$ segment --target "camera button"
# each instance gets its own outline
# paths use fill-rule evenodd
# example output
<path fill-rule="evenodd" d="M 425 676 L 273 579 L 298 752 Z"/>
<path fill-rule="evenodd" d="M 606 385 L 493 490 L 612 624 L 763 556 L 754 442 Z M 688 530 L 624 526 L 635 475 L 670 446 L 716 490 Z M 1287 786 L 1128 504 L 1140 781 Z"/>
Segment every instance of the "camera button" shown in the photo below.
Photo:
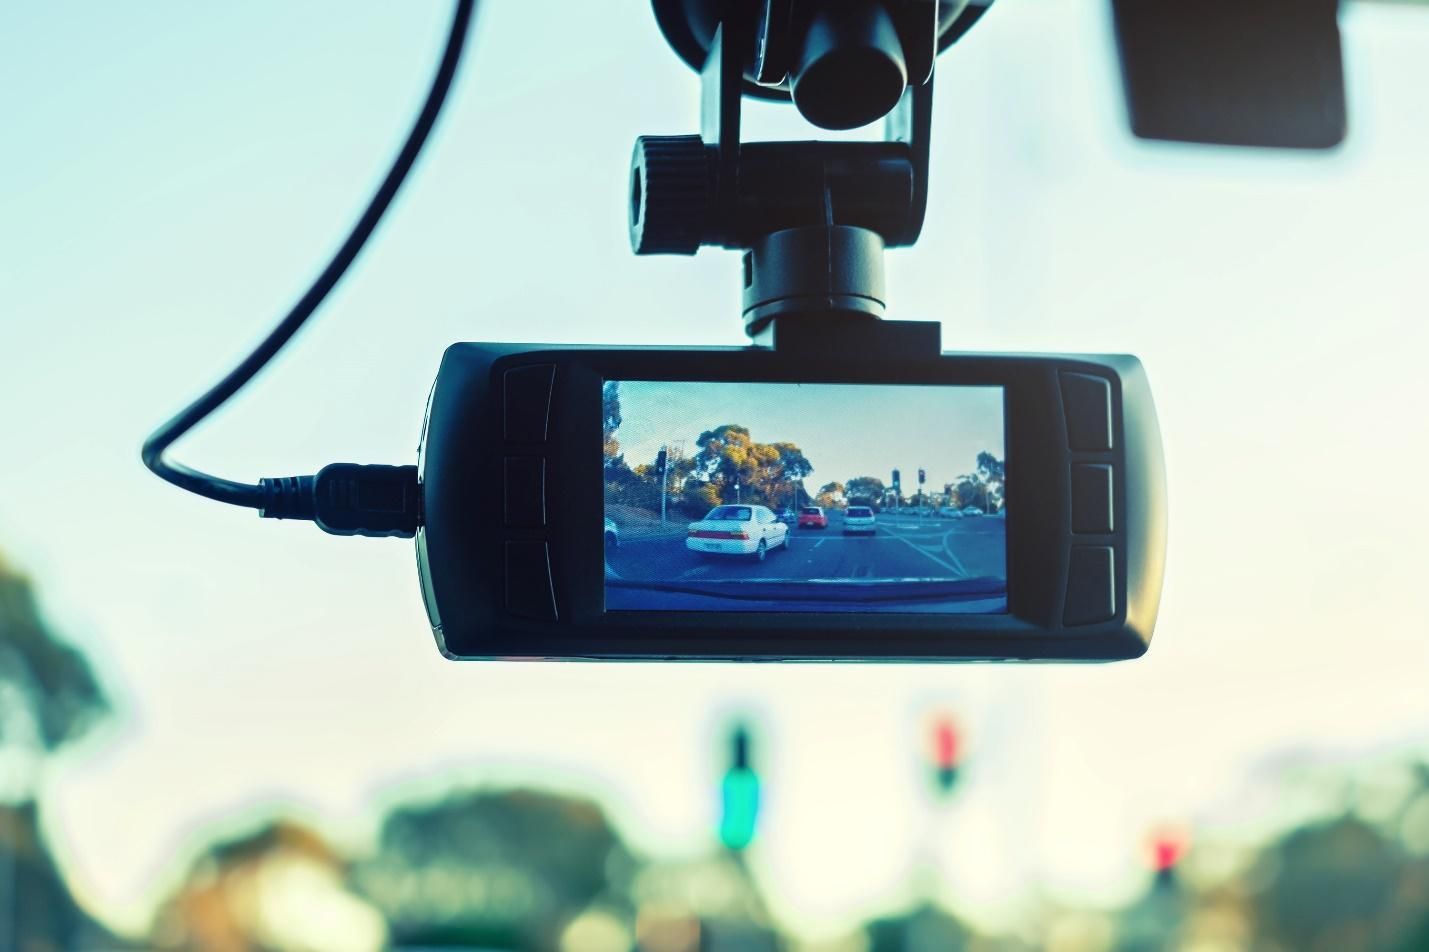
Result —
<path fill-rule="evenodd" d="M 505 545 L 505 566 L 506 578 L 505 599 L 507 611 L 512 615 L 539 620 L 554 621 L 557 616 L 547 543 L 539 541 L 507 541 Z"/>
<path fill-rule="evenodd" d="M 1088 625 L 1112 620 L 1116 613 L 1115 552 L 1110 546 L 1072 546 L 1063 621 L 1066 626 Z"/>
<path fill-rule="evenodd" d="M 1062 372 L 1060 378 L 1069 446 L 1073 451 L 1105 451 L 1112 449 L 1111 392 L 1109 380 L 1103 377 L 1080 373 Z"/>
<path fill-rule="evenodd" d="M 540 364 L 513 368 L 505 371 L 503 378 L 504 420 L 504 438 L 511 442 L 546 442 L 555 368 L 554 364 Z"/>
<path fill-rule="evenodd" d="M 1072 532 L 1080 534 L 1107 534 L 1113 532 L 1113 477 L 1112 466 L 1105 464 L 1074 464 L 1071 470 L 1072 510 Z"/>
<path fill-rule="evenodd" d="M 507 457 L 504 462 L 504 506 L 505 526 L 512 527 L 538 528 L 546 526 L 545 481 L 546 460 L 540 457 L 522 456 L 518 457 Z"/>

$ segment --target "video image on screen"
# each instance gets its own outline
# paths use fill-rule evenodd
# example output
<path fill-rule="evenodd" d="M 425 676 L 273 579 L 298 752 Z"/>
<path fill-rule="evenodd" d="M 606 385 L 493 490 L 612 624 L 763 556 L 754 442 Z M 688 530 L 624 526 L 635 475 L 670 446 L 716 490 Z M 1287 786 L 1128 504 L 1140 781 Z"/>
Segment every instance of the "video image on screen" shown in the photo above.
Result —
<path fill-rule="evenodd" d="M 608 611 L 1001 613 L 1007 611 L 1004 399 L 1001 387 L 608 380 L 603 383 L 605 606 Z"/>

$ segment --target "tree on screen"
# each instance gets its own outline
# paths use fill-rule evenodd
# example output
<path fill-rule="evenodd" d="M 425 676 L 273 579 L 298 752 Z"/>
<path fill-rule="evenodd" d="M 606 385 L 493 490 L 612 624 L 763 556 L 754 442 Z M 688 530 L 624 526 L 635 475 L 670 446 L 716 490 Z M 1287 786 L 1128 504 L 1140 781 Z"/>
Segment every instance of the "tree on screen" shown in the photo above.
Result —
<path fill-rule="evenodd" d="M 845 484 L 844 495 L 850 503 L 854 503 L 871 506 L 875 508 L 880 507 L 887 490 L 882 480 L 876 477 L 866 476 L 861 476 L 848 480 Z"/>
<path fill-rule="evenodd" d="M 978 473 L 987 483 L 1002 483 L 1006 471 L 1004 463 L 989 452 L 983 451 L 978 454 L 976 461 L 976 468 Z"/>
<path fill-rule="evenodd" d="M 781 507 L 792 506 L 798 495 L 798 482 L 813 471 L 813 466 L 798 445 L 790 442 L 762 443 L 753 439 L 748 428 L 737 424 L 726 424 L 701 433 L 695 442 L 700 451 L 692 457 L 691 480 L 713 487 L 714 492 L 696 490 L 705 498 L 716 498 L 718 503 L 745 502 Z"/>
<path fill-rule="evenodd" d="M 1005 464 L 991 453 L 984 451 L 979 453 L 976 459 L 976 475 L 982 494 L 982 508 L 991 513 L 1001 506 L 1005 485 Z"/>
<path fill-rule="evenodd" d="M 624 465 L 619 442 L 615 435 L 622 422 L 621 408 L 618 381 L 608 381 L 603 384 L 602 395 L 603 442 L 604 465 L 607 470 Z"/>
<path fill-rule="evenodd" d="M 814 469 L 798 446 L 790 442 L 777 442 L 772 445 L 778 453 L 778 465 L 779 469 L 778 480 L 784 483 L 785 487 L 780 494 L 783 498 L 783 504 L 794 507 L 800 504 L 800 484 Z"/>
<path fill-rule="evenodd" d="M 821 486 L 812 504 L 826 508 L 837 507 L 845 501 L 846 493 L 844 484 L 836 481 L 832 481 Z"/>

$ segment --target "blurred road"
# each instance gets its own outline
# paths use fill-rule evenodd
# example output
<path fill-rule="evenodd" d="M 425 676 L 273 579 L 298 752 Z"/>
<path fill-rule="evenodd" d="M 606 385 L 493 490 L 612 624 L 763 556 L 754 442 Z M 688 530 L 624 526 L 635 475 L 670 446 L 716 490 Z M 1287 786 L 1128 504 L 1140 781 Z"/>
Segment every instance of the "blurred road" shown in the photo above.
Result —
<path fill-rule="evenodd" d="M 619 547 L 607 553 L 608 568 L 627 581 L 703 581 L 729 579 L 961 579 L 983 577 L 1005 578 L 1005 519 L 984 517 L 949 520 L 928 517 L 879 515 L 875 535 L 843 535 L 843 513 L 831 511 L 829 528 L 823 530 L 791 528 L 788 549 L 773 550 L 762 564 L 752 557 L 695 553 L 685 547 L 685 522 L 673 523 L 670 535 L 622 540 Z"/>

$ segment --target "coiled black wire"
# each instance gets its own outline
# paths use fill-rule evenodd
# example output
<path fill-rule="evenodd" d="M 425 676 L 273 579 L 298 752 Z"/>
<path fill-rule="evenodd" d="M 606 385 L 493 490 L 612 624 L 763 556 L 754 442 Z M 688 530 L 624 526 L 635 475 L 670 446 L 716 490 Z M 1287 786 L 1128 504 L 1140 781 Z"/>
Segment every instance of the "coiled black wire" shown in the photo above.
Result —
<path fill-rule="evenodd" d="M 443 107 L 460 62 L 474 12 L 475 0 L 457 0 L 446 46 L 426 100 L 408 136 L 381 185 L 339 249 L 308 290 L 264 340 L 227 375 L 148 437 L 140 451 L 144 464 L 157 475 L 182 489 L 217 501 L 245 507 L 262 508 L 265 497 L 262 487 L 219 478 L 165 458 L 169 447 L 239 391 L 287 344 L 343 277 L 379 223 L 415 163 Z"/>

